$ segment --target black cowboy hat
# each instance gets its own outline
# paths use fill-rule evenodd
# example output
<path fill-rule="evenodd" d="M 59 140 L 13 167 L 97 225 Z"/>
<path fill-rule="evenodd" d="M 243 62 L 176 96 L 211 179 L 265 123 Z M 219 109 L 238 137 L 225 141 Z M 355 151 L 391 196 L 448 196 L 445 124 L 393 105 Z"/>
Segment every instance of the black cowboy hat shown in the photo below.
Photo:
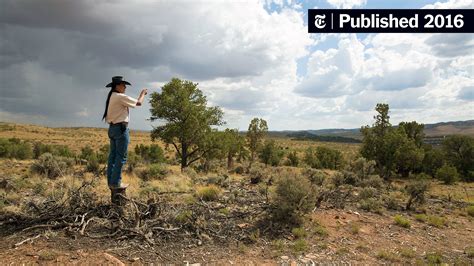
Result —
<path fill-rule="evenodd" d="M 116 76 L 112 77 L 112 82 L 106 85 L 106 87 L 112 87 L 114 85 L 123 83 L 128 85 L 132 85 L 127 81 L 123 80 L 123 77 L 121 76 Z"/>

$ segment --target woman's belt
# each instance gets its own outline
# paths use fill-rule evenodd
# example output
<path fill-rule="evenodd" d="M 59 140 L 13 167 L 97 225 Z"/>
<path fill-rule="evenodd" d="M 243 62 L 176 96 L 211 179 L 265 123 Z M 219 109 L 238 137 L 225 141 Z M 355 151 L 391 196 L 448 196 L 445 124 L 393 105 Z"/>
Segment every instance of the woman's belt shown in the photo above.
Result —
<path fill-rule="evenodd" d="M 109 125 L 121 125 L 128 126 L 128 122 L 120 122 L 116 123 L 109 123 Z"/>

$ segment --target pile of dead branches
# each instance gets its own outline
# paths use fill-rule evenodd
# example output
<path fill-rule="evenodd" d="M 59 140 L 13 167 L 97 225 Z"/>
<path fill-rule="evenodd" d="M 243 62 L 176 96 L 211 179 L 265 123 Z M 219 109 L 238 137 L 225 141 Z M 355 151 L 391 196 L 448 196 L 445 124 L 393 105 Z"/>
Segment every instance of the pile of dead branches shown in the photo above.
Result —
<path fill-rule="evenodd" d="M 264 198 L 242 197 L 239 202 L 234 202 L 234 207 L 228 208 L 228 203 L 225 198 L 221 201 L 209 202 L 198 200 L 189 204 L 177 203 L 167 200 L 171 195 L 158 193 L 146 201 L 123 197 L 126 202 L 125 206 L 119 206 L 106 202 L 100 202 L 93 192 L 93 182 L 83 182 L 79 188 L 66 190 L 64 196 L 47 199 L 42 201 L 36 200 L 29 201 L 24 211 L 19 214 L 1 215 L 0 224 L 3 232 L 18 233 L 27 233 L 34 236 L 40 235 L 48 230 L 59 231 L 64 231 L 65 235 L 73 237 L 107 238 L 123 240 L 131 239 L 153 245 L 161 241 L 174 241 L 182 239 L 193 240 L 199 244 L 203 242 L 216 241 L 227 242 L 231 240 L 240 241 L 249 240 L 257 229 L 255 221 L 264 215 L 267 205 Z M 243 193 L 255 194 L 255 191 L 244 191 Z"/>

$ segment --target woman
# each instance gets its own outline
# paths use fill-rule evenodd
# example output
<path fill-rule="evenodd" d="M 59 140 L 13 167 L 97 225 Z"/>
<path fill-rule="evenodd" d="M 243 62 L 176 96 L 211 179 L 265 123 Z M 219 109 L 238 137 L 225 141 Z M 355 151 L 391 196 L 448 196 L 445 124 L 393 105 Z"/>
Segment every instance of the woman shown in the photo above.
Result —
<path fill-rule="evenodd" d="M 107 97 L 105 111 L 102 119 L 109 123 L 108 135 L 110 140 L 110 150 L 107 168 L 107 181 L 110 189 L 120 189 L 125 188 L 129 185 L 121 183 L 121 170 L 127 159 L 127 152 L 129 141 L 129 130 L 128 126 L 129 118 L 129 107 L 133 108 L 136 106 L 141 106 L 145 96 L 147 93 L 147 89 L 143 89 L 137 99 L 131 97 L 125 94 L 126 85 L 132 85 L 120 76 L 112 77 L 112 82 L 106 85 L 106 87 L 112 87 Z"/>

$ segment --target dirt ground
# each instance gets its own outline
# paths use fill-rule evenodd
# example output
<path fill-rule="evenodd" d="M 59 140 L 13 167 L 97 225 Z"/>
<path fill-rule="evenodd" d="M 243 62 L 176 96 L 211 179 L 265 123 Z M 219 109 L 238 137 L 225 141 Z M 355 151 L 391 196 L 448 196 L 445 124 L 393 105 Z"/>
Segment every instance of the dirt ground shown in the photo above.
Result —
<path fill-rule="evenodd" d="M 131 237 L 115 237 L 95 238 L 93 234 L 72 234 L 65 227 L 58 230 L 39 228 L 32 230 L 8 230 L 3 216 L 0 223 L 0 265 L 43 264 L 119 265 L 123 264 L 138 265 L 148 263 L 160 264 L 293 265 L 332 264 L 439 264 L 474 265 L 474 218 L 468 215 L 466 208 L 474 203 L 474 183 L 459 183 L 448 186 L 432 180 L 425 204 L 410 212 L 385 208 L 380 213 L 364 211 L 358 205 L 357 196 L 349 199 L 341 209 L 324 203 L 308 214 L 300 232 L 289 229 L 279 235 L 272 235 L 257 231 L 251 237 L 251 242 L 209 235 L 199 239 L 195 235 L 187 237 L 184 233 L 177 235 L 160 235 L 153 244 Z M 87 174 L 81 177 L 71 176 L 54 180 L 46 180 L 28 172 L 33 160 L 0 159 L 0 181 L 6 180 L 14 188 L 1 187 L 3 210 L 22 212 L 18 206 L 38 194 L 49 195 L 58 187 L 88 178 Z M 71 145 L 78 142 L 77 137 L 82 136 L 82 145 L 89 144 L 95 148 L 100 147 L 94 139 L 107 140 L 103 129 L 64 129 L 19 126 L 11 130 L 0 132 L 0 137 L 11 137 L 13 132 L 18 138 L 42 141 L 49 140 L 51 144 Z M 130 183 L 130 197 L 137 199 L 150 192 L 172 190 L 193 190 L 213 175 L 198 177 L 194 180 L 170 166 L 170 172 L 165 179 L 143 182 L 132 174 L 124 176 L 126 182 Z M 230 190 L 239 191 L 238 195 L 243 201 L 230 203 L 224 200 L 214 203 L 224 205 L 231 213 L 262 200 L 262 186 L 249 184 L 247 176 L 229 174 L 229 183 L 224 192 L 225 197 L 231 196 Z M 407 180 L 394 180 L 391 192 L 402 206 L 406 200 L 402 189 Z M 101 202 L 107 202 L 109 192 L 103 178 L 94 188 Z M 148 134 L 137 132 L 135 142 L 150 144 Z M 406 228 L 396 224 L 394 218 L 398 214 L 408 220 L 410 226 Z M 441 223 L 423 221 L 419 219 L 420 213 L 440 219 Z M 246 225 L 236 220 L 230 223 L 238 227 Z M 297 142 L 302 150 L 305 143 Z M 83 166 L 78 166 L 75 170 L 80 172 Z M 287 146 L 294 146 L 289 141 Z M 325 171 L 330 176 L 332 171 Z"/>
<path fill-rule="evenodd" d="M 122 263 L 134 265 L 145 263 L 172 263 L 181 264 L 192 263 L 209 264 L 265 265 L 286 264 L 337 263 L 377 264 L 384 263 L 428 263 L 432 260 L 471 266 L 474 261 L 466 252 L 474 242 L 474 226 L 472 218 L 459 216 L 445 227 L 439 228 L 413 220 L 410 228 L 405 228 L 395 225 L 391 213 L 381 215 L 355 210 L 344 210 L 328 209 L 326 210 L 316 210 L 310 217 L 326 230 L 325 236 L 315 234 L 309 237 L 307 250 L 298 254 L 291 250 L 293 236 L 284 236 L 282 247 L 276 247 L 275 243 L 261 238 L 254 244 L 224 243 L 218 240 L 209 239 L 200 245 L 191 238 L 188 243 L 175 243 L 171 240 L 149 246 L 128 240 L 94 239 L 86 237 L 70 237 L 61 232 L 46 231 L 39 237 L 21 245 L 17 244 L 38 234 L 20 233 L 2 237 L 0 244 L 0 255 L 4 264 L 46 264 L 50 263 L 71 264 L 93 264 Z M 311 232 L 311 227 L 305 230 Z"/>

